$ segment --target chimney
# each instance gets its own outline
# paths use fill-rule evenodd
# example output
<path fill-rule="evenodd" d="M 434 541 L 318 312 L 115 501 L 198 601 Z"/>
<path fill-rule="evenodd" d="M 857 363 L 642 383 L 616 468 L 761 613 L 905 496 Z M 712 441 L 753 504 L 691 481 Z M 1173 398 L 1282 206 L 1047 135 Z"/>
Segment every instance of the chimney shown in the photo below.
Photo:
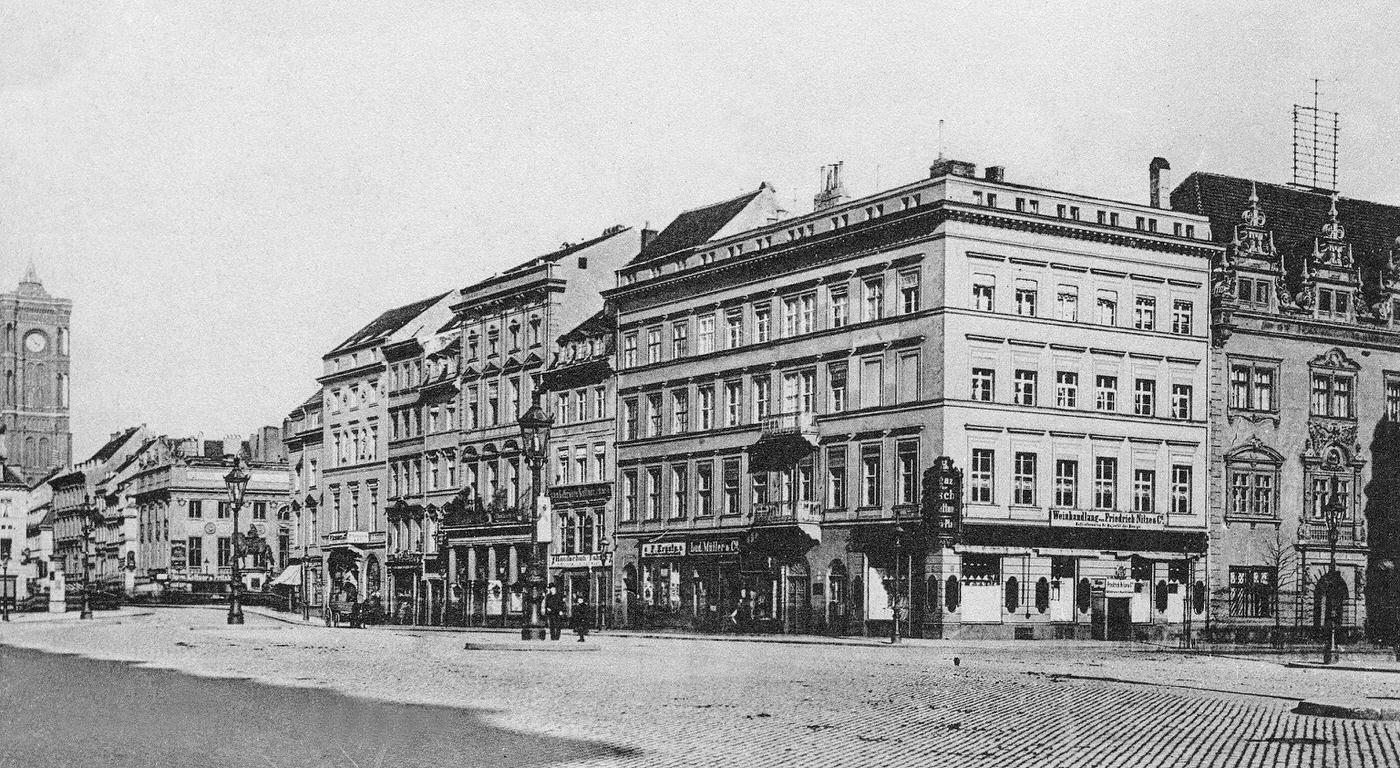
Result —
<path fill-rule="evenodd" d="M 976 165 L 972 163 L 939 157 L 930 167 L 930 178 L 937 178 L 943 176 L 951 175 L 975 179 Z"/>
<path fill-rule="evenodd" d="M 654 240 L 658 233 L 658 231 L 649 227 L 649 223 L 642 228 L 640 235 L 640 246 L 643 250 Z"/>
<path fill-rule="evenodd" d="M 1004 182 L 1005 166 L 987 166 L 984 171 L 984 177 L 986 181 L 1000 182 Z"/>
<path fill-rule="evenodd" d="M 1156 208 L 1164 208 L 1163 201 L 1164 193 L 1169 196 L 1170 190 L 1170 163 L 1164 158 L 1159 156 L 1153 158 L 1149 165 L 1149 190 L 1150 206 Z"/>
<path fill-rule="evenodd" d="M 843 164 L 843 160 L 823 167 L 823 189 L 814 196 L 814 210 L 819 211 L 839 204 L 848 199 L 844 189 L 840 174 Z"/>

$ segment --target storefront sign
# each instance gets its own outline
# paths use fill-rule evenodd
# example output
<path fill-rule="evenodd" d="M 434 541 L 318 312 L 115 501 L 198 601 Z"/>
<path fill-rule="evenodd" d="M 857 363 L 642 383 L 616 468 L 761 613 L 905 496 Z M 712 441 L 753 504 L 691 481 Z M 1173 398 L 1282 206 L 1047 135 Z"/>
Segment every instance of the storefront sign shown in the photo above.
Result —
<path fill-rule="evenodd" d="M 548 492 L 549 497 L 555 504 L 564 503 L 595 502 L 605 501 L 611 497 L 612 489 L 612 483 L 590 483 L 549 488 Z"/>
<path fill-rule="evenodd" d="M 641 547 L 641 557 L 646 558 L 671 557 L 684 557 L 687 553 L 687 543 L 683 541 L 671 541 L 669 542 L 657 542 L 643 543 Z"/>
<path fill-rule="evenodd" d="M 1106 598 L 1116 598 L 1133 597 L 1136 592 L 1136 582 L 1131 579 L 1109 578 L 1104 580 L 1104 593 Z"/>
<path fill-rule="evenodd" d="M 709 539 L 690 541 L 688 546 L 689 556 L 720 556 L 738 554 L 740 541 L 736 538 L 729 538 L 725 539 Z"/>
<path fill-rule="evenodd" d="M 1159 530 L 1165 528 L 1165 514 L 1159 513 L 1124 512 L 1097 510 L 1050 509 L 1050 522 L 1052 526 L 1117 529 L 1150 530 Z"/>
<path fill-rule="evenodd" d="M 173 569 L 184 569 L 187 565 L 187 559 L 186 544 L 183 542 L 172 542 L 170 545 L 170 567 Z"/>
<path fill-rule="evenodd" d="M 599 568 L 606 567 L 608 558 L 604 553 L 588 553 L 562 554 L 550 553 L 549 558 L 549 568 Z"/>
<path fill-rule="evenodd" d="M 498 616 L 502 614 L 503 610 L 503 583 L 499 580 L 489 580 L 487 585 L 486 602 L 485 610 L 487 615 Z"/>

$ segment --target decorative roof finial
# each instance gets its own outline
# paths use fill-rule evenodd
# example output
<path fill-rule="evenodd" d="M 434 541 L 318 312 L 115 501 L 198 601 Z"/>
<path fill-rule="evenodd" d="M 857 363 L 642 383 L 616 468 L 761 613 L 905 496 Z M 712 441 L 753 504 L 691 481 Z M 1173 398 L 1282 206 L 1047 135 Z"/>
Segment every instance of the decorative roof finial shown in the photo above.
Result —
<path fill-rule="evenodd" d="M 1339 216 L 1337 208 L 1338 193 L 1334 191 L 1330 197 L 1330 207 L 1328 215 L 1328 221 L 1323 225 L 1322 234 L 1325 239 L 1336 241 L 1340 241 L 1345 239 L 1345 230 L 1339 220 Z"/>
<path fill-rule="evenodd" d="M 1266 225 L 1267 218 L 1262 210 L 1257 192 L 1257 184 L 1251 181 L 1251 191 L 1248 202 L 1249 206 L 1242 214 L 1242 218 L 1246 227 L 1262 229 Z"/>
<path fill-rule="evenodd" d="M 23 280 L 21 281 L 24 283 L 41 284 L 41 280 L 39 279 L 35 265 L 31 258 L 28 263 L 27 269 Z"/>

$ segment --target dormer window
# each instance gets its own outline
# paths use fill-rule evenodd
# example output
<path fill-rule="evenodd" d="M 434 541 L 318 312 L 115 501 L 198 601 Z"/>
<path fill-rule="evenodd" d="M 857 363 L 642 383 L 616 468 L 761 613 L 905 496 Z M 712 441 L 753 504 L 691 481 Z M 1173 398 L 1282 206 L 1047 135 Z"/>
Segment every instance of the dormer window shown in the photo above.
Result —
<path fill-rule="evenodd" d="M 1318 316 L 1339 320 L 1349 320 L 1351 307 L 1350 296 L 1351 291 L 1343 289 L 1318 288 L 1317 312 Z"/>

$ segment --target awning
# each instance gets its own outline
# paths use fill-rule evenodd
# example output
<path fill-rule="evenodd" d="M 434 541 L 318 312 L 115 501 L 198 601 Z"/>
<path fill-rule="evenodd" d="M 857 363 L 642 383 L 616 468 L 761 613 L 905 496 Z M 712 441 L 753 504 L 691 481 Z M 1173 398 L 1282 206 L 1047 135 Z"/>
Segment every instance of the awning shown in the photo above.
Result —
<path fill-rule="evenodd" d="M 287 567 L 275 578 L 268 584 L 270 586 L 300 584 L 302 576 L 302 568 L 301 564 L 295 564 Z"/>

